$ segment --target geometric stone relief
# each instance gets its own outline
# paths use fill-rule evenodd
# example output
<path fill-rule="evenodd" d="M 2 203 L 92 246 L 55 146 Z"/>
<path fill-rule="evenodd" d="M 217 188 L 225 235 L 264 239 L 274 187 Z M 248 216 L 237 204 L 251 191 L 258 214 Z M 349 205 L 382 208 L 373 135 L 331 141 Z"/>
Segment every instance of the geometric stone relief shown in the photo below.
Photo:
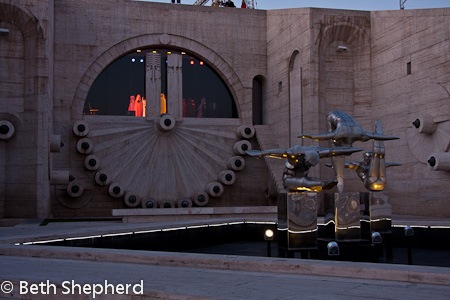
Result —
<path fill-rule="evenodd" d="M 245 160 L 239 153 L 252 147 L 250 143 L 239 143 L 255 134 L 252 126 L 225 125 L 205 120 L 204 124 L 196 120 L 192 122 L 177 119 L 176 126 L 167 131 L 160 129 L 159 120 L 152 122 L 130 122 L 130 118 L 118 118 L 112 123 L 110 117 L 103 122 L 99 117 L 93 122 L 78 121 L 72 132 L 80 138 L 77 142 L 78 154 L 87 156 L 83 162 L 86 172 L 92 171 L 93 186 L 108 185 L 107 193 L 113 198 L 121 198 L 128 207 L 186 207 L 194 205 L 201 206 L 207 205 L 210 198 L 219 197 L 224 191 L 224 186 L 233 184 L 236 179 L 235 172 L 240 171 L 245 165 Z M 89 130 L 87 134 L 79 131 L 79 127 Z M 237 143 L 242 149 L 235 149 Z M 90 151 L 83 150 L 83 146 Z"/>
<path fill-rule="evenodd" d="M 429 120 L 429 116 L 419 116 L 414 122 L 416 125 L 412 124 L 407 131 L 408 144 L 409 148 L 417 160 L 426 164 L 432 154 L 437 153 L 448 152 L 450 149 L 450 122 L 448 121 L 440 123 L 436 123 L 432 121 L 436 128 L 434 132 L 420 132 L 420 126 Z M 415 127 L 417 124 L 419 128 Z"/>
<path fill-rule="evenodd" d="M 410 109 L 409 113 L 412 117 L 411 124 L 406 133 L 408 140 L 408 145 L 415 158 L 421 162 L 427 164 L 430 158 L 433 154 L 449 152 L 450 148 L 450 113 L 450 94 L 447 88 L 441 84 L 427 86 L 427 91 L 429 90 L 427 102 L 431 108 L 426 107 L 429 111 L 418 113 L 415 105 L 410 105 Z M 437 109 L 432 107 L 438 105 Z"/>

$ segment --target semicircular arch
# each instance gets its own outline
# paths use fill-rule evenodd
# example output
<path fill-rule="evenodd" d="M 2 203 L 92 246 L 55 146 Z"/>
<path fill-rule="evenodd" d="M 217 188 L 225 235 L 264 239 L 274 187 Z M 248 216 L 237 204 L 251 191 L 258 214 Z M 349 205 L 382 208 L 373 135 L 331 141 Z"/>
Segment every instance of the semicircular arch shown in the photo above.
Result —
<path fill-rule="evenodd" d="M 208 47 L 194 40 L 182 36 L 163 34 L 148 34 L 131 38 L 123 41 L 111 47 L 97 58 L 91 65 L 84 74 L 81 79 L 76 90 L 72 103 L 72 120 L 76 120 L 80 118 L 82 114 L 85 101 L 90 88 L 97 77 L 104 69 L 118 58 L 139 48 L 145 48 L 154 47 L 175 49 L 187 51 L 197 56 L 202 59 L 207 63 L 220 75 L 229 88 L 235 101 L 239 116 L 242 116 L 240 106 L 236 92 L 243 89 L 243 85 L 235 71 L 219 54 Z"/>

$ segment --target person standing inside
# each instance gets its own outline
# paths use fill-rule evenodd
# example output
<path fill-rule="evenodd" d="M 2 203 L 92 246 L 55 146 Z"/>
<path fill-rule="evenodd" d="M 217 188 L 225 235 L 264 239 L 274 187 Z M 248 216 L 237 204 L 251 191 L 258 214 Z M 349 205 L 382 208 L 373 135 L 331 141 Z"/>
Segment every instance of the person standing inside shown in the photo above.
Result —
<path fill-rule="evenodd" d="M 136 97 L 135 104 L 135 116 L 138 117 L 142 117 L 143 109 L 143 105 L 142 101 L 141 96 L 139 93 Z"/>
<path fill-rule="evenodd" d="M 133 95 L 131 96 L 130 97 L 130 98 L 128 110 L 128 115 L 133 116 L 135 115 L 135 96 Z"/>

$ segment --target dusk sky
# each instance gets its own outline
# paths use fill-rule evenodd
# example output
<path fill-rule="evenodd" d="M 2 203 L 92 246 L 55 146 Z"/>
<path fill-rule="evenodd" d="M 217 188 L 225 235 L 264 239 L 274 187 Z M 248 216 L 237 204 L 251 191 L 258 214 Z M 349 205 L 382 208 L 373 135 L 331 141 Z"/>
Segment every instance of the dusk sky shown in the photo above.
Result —
<path fill-rule="evenodd" d="M 398 10 L 400 7 L 400 0 L 361 0 L 357 1 L 353 0 L 254 0 L 257 8 L 266 10 L 290 8 L 309 7 L 331 8 L 340 9 L 363 10 Z M 414 9 L 435 8 L 450 7 L 450 0 L 407 0 L 405 4 L 405 9 Z M 166 3 L 171 3 L 171 0 L 139 0 L 142 1 L 146 1 Z M 196 0 L 181 0 L 181 4 L 193 4 Z M 233 0 L 236 6 L 240 7 L 242 0 Z M 211 0 L 210 0 L 204 6 L 211 6 Z"/>

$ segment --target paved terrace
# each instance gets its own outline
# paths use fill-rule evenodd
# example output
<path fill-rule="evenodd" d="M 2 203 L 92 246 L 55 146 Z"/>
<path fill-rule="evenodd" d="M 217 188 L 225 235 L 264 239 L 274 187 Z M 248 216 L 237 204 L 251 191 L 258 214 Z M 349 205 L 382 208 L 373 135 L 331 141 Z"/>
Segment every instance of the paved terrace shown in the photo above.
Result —
<path fill-rule="evenodd" d="M 68 281 L 81 285 L 105 284 L 105 279 L 110 285 L 131 284 L 136 288 L 136 295 L 130 289 L 127 295 L 111 295 L 111 288 L 108 294 L 95 295 L 95 299 L 450 299 L 450 268 L 312 260 L 180 253 L 90 248 L 61 247 L 40 245 L 14 245 L 20 243 L 74 237 L 91 236 L 213 224 L 254 221 L 251 217 L 241 218 L 217 218 L 189 221 L 173 221 L 153 223 L 123 223 L 119 221 L 105 221 L 49 223 L 45 226 L 39 226 L 42 220 L 29 220 L 13 227 L 0 227 L 0 284 L 9 281 L 15 286 L 11 293 L 0 292 L 0 298 L 27 299 L 67 299 L 92 299 L 94 295 L 90 291 L 86 295 L 68 294 L 63 282 Z M 394 216 L 392 225 L 450 226 L 450 219 L 427 219 L 415 217 Z M 39 290 L 36 295 L 19 293 L 20 280 L 31 284 L 47 283 L 51 289 Z"/>

